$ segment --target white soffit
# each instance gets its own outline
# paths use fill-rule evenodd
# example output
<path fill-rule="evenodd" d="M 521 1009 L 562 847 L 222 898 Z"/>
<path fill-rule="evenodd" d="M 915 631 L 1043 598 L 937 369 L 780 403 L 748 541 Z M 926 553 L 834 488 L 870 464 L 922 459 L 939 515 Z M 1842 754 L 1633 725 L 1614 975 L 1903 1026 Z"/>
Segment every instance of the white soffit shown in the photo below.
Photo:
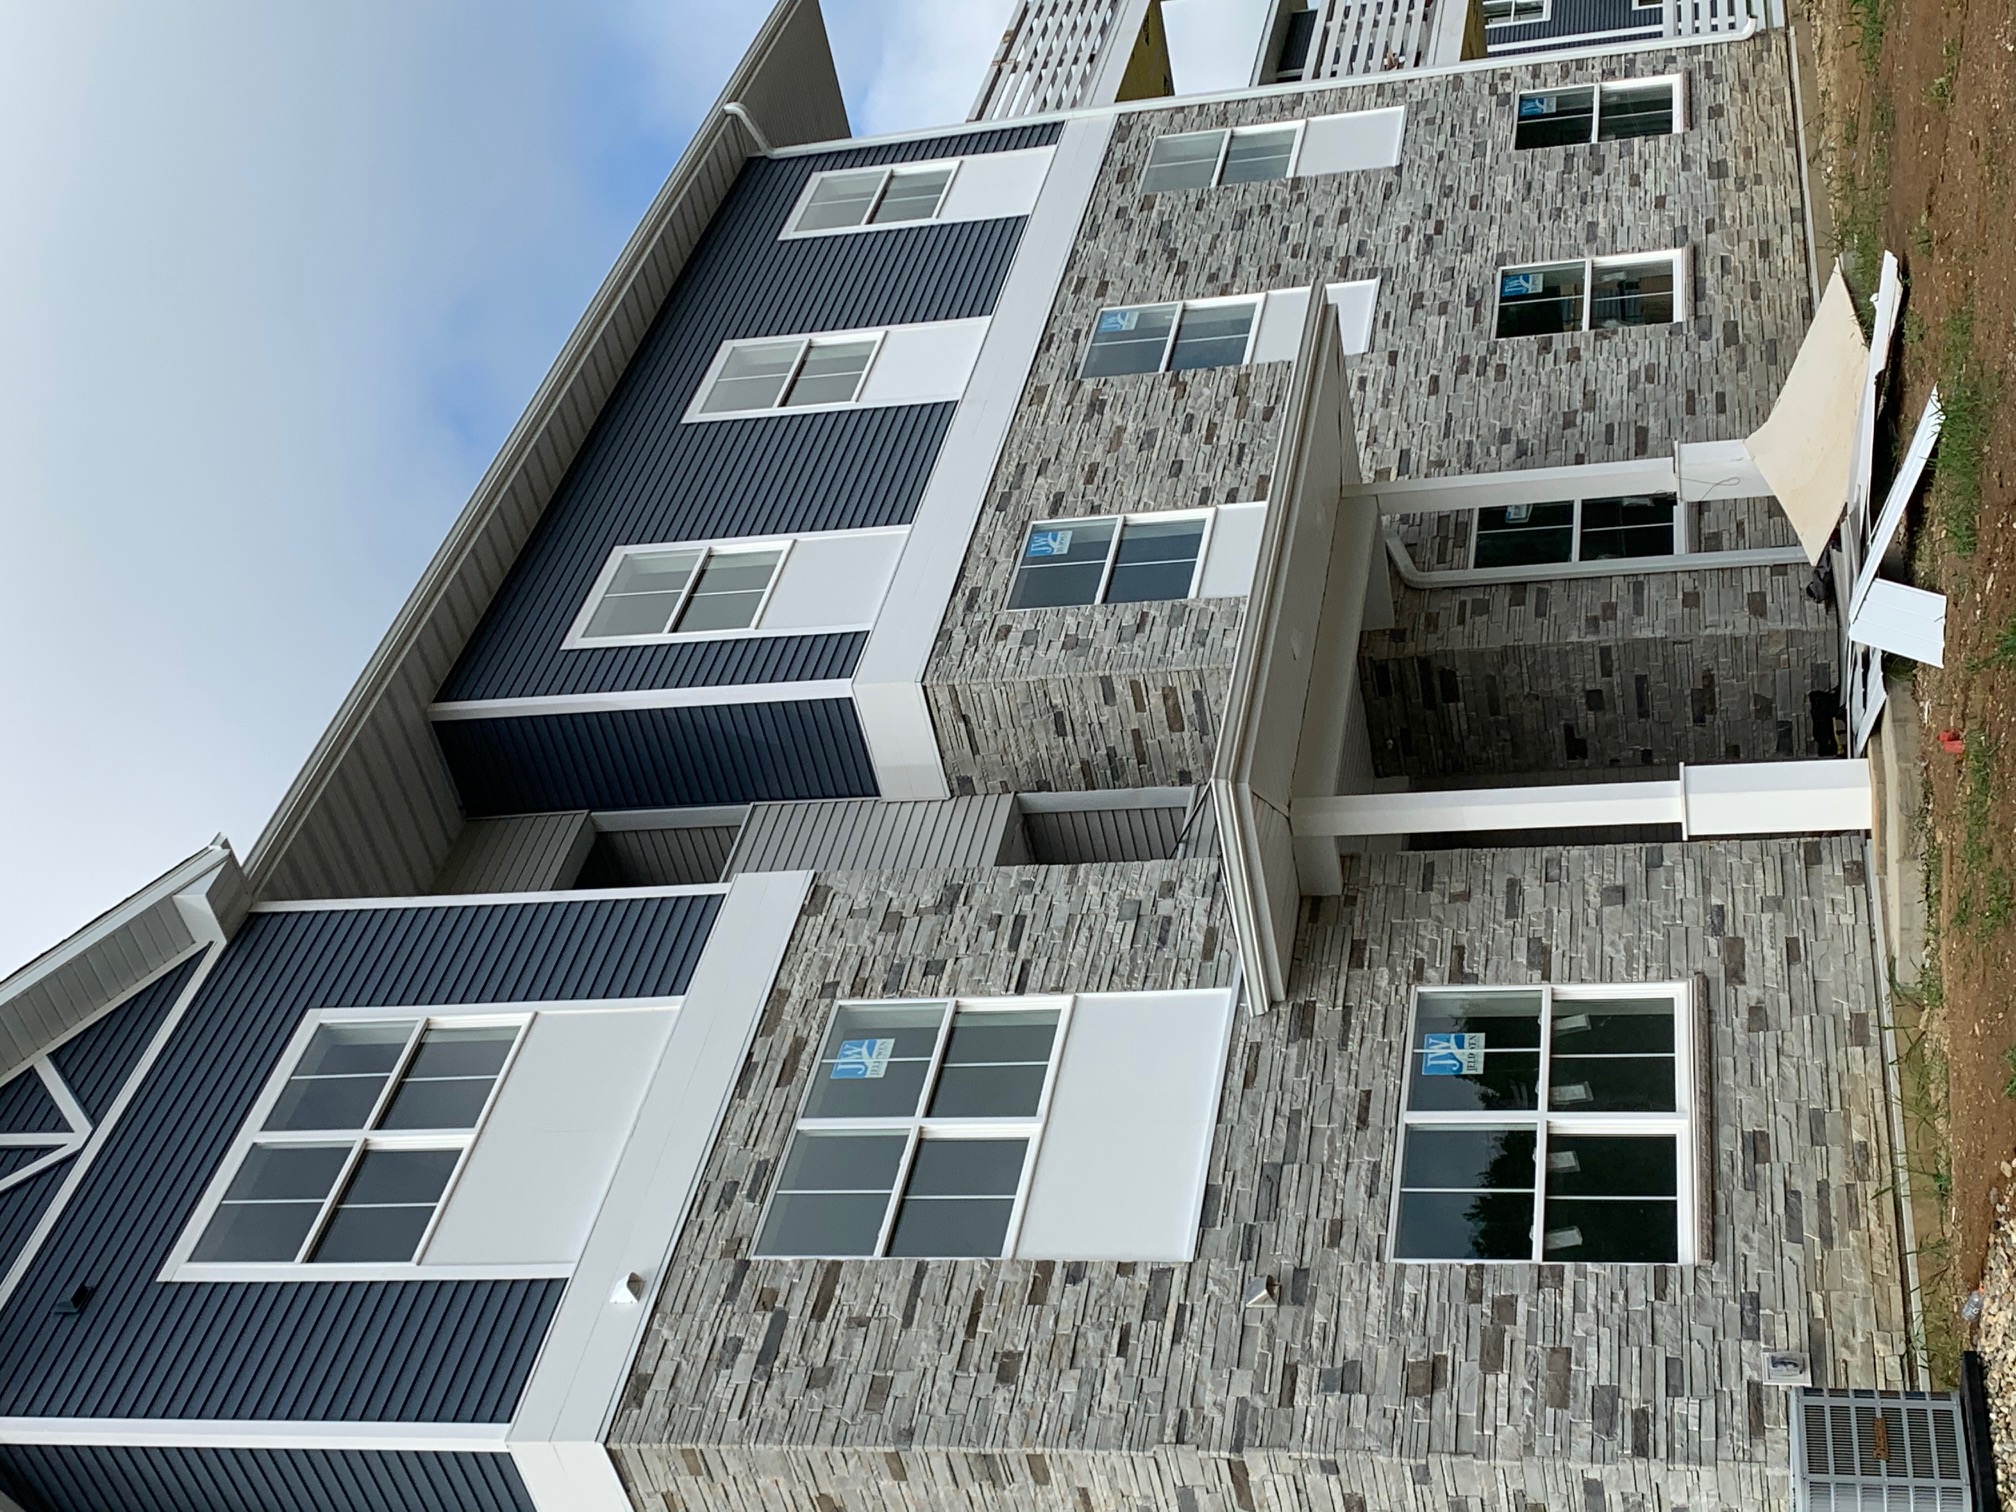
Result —
<path fill-rule="evenodd" d="M 1796 532 L 1809 560 L 1817 564 L 1846 506 L 1861 402 L 1869 355 L 1847 286 L 1837 267 L 1831 279 L 1780 396 L 1764 426 L 1747 439 L 1746 446 Z"/>

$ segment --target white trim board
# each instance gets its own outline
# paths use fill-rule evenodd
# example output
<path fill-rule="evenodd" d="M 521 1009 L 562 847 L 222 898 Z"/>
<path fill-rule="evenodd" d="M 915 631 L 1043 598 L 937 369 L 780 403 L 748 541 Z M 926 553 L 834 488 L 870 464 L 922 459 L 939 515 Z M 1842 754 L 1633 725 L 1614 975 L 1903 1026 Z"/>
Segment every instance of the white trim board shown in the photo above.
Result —
<path fill-rule="evenodd" d="M 506 1452 L 506 1425 L 494 1423 L 428 1423 L 304 1420 L 300 1421 L 115 1418 L 0 1417 L 0 1444 L 150 1447 L 336 1450 L 340 1449 L 397 1452 Z"/>
<path fill-rule="evenodd" d="M 846 679 L 820 680 L 579 694 L 542 697 L 437 702 L 429 707 L 428 718 L 434 722 L 540 717 L 631 710 L 830 700 L 848 698 L 854 685 Z"/>
<path fill-rule="evenodd" d="M 610 889 L 579 889 L 558 891 L 307 900 L 290 900 L 256 904 L 251 911 L 257 913 L 345 911 L 369 911 L 450 906 L 466 907 L 532 903 L 572 902 L 674 896 L 724 895 L 729 889 L 725 883 L 663 885 Z"/>

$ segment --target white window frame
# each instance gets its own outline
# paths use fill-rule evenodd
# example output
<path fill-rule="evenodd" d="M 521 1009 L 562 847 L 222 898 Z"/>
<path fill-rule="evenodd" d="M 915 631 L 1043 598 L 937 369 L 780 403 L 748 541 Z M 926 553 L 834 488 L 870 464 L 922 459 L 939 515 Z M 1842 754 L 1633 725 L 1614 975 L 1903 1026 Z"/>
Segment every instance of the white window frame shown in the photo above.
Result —
<path fill-rule="evenodd" d="M 827 1017 L 810 1057 L 811 1069 L 754 1231 L 752 1258 L 769 1258 L 753 1248 L 767 1227 L 786 1161 L 799 1133 L 905 1134 L 907 1141 L 890 1192 L 872 1254 L 793 1255 L 792 1259 L 868 1260 L 893 1258 L 885 1254 L 901 1207 L 919 1144 L 925 1139 L 1024 1139 L 1028 1143 L 999 1256 L 958 1258 L 1009 1258 L 1015 1254 L 1077 998 L 1074 993 L 1019 996 L 876 999 L 840 999 Z M 919 1111 L 911 1116 L 808 1118 L 803 1112 L 817 1085 L 820 1055 L 840 1011 L 847 1008 L 917 1008 L 933 1006 L 944 1010 L 919 1098 Z M 1019 1118 L 932 1118 L 925 1113 L 942 1071 L 953 1020 L 961 1012 L 1058 1011 L 1059 1016 L 1036 1114 Z"/>
<path fill-rule="evenodd" d="M 1225 367 L 1250 366 L 1267 304 L 1267 292 L 1184 300 L 1164 300 L 1117 306 L 1103 306 L 1095 313 L 1092 332 L 1088 333 L 1078 364 L 1080 381 L 1103 381 L 1168 374 L 1170 358 L 1181 330 L 1184 314 L 1191 310 L 1244 304 L 1253 306 L 1253 315 L 1244 352 L 1239 363 L 1220 365 Z M 1109 312 L 1133 310 L 1141 311 L 1173 307 L 1179 311 L 1165 340 L 1158 367 L 1142 372 L 1084 377 L 1083 367 L 1090 355 L 1100 319 Z"/>
<path fill-rule="evenodd" d="M 1665 84 L 1670 90 L 1672 130 L 1666 135 L 1679 135 L 1689 129 L 1686 107 L 1685 75 L 1679 72 L 1638 78 L 1621 78 L 1596 81 L 1587 85 L 1569 85 L 1519 91 L 1514 103 L 1515 151 L 1543 151 L 1547 148 L 1516 148 L 1516 131 L 1521 118 L 1518 113 L 1519 103 L 1530 95 L 1558 94 L 1570 89 L 1586 87 L 1594 90 L 1593 104 L 1588 136 L 1580 145 L 1594 145 L 1599 143 L 1604 98 L 1607 91 Z M 1658 9 L 1664 0 L 1652 0 L 1651 8 Z M 1634 7 L 1642 0 L 1633 0 Z"/>
<path fill-rule="evenodd" d="M 805 239 L 870 232 L 889 232 L 932 225 L 940 222 L 945 205 L 951 194 L 964 158 L 943 158 L 914 162 L 862 165 L 823 170 L 810 176 L 786 219 L 786 227 L 779 239 Z M 798 222 L 811 202 L 818 185 L 828 178 L 880 171 L 883 177 L 865 214 L 870 217 L 882 203 L 894 178 L 901 173 L 915 174 L 940 169 L 951 170 L 930 217 L 877 224 L 866 222 L 852 226 L 799 229 Z"/>
<path fill-rule="evenodd" d="M 860 394 L 865 390 L 889 332 L 888 326 L 847 330 L 746 337 L 724 341 L 707 368 L 682 419 L 682 423 L 698 423 L 772 416 L 794 416 L 860 408 Z M 737 350 L 754 346 L 777 345 L 796 340 L 799 348 L 776 401 L 765 407 L 737 410 L 703 411 L 702 407 L 731 355 Z M 783 403 L 799 376 L 807 356 L 815 344 L 836 344 L 870 339 L 874 343 L 850 399 L 813 405 L 791 406 Z"/>
<path fill-rule="evenodd" d="M 549 1014 L 588 1011 L 677 1009 L 682 999 L 663 997 L 592 1001 L 393 1007 L 332 1007 L 305 1012 L 155 1279 L 161 1282 L 282 1282 L 550 1278 L 571 1276 L 573 1264 L 427 1264 L 425 1256 L 478 1141 L 538 1017 Z M 195 1261 L 190 1258 L 250 1150 L 257 1144 L 331 1145 L 348 1137 L 353 1148 L 303 1243 L 305 1251 L 328 1224 L 364 1148 L 459 1148 L 460 1154 L 410 1261 L 321 1263 L 310 1261 Z M 379 1100 L 395 1088 L 427 1026 L 516 1025 L 517 1033 L 473 1126 L 465 1131 L 264 1131 L 262 1127 L 320 1024 L 410 1022 L 416 1024 Z"/>
<path fill-rule="evenodd" d="M 1660 560 L 1686 554 L 1691 548 L 1688 527 L 1689 508 L 1676 490 L 1672 495 L 1674 501 L 1672 550 L 1666 553 L 1654 553 L 1639 557 L 1586 559 L 1581 556 L 1582 514 L 1585 497 L 1532 501 L 1530 506 L 1536 508 L 1548 504 L 1573 503 L 1571 556 L 1560 562 L 1532 564 L 1530 571 L 1536 576 L 1545 577 L 1547 567 L 1582 563 L 1586 560 L 1616 562 L 1621 570 L 1626 570 L 1626 564 Z M 1507 508 L 1505 504 L 1481 505 L 1471 512 L 1472 518 L 1468 568 L 1473 571 L 1497 571 L 1503 569 L 1479 567 L 1476 561 L 1477 549 L 1481 541 L 1481 512 L 1488 508 Z M 1634 496 L 1625 494 L 1604 493 L 1587 495 L 1587 499 L 1605 499 Z M 1655 490 L 1637 497 L 1653 497 L 1665 491 Z"/>
<path fill-rule="evenodd" d="M 1538 25 L 1551 21 L 1551 0 L 1513 0 L 1514 16 L 1496 19 L 1486 18 L 1486 28 Z M 1520 6 L 1537 2 L 1540 12 L 1537 16 L 1519 16 L 1517 12 Z"/>
<path fill-rule="evenodd" d="M 1033 520 L 1023 527 L 1018 541 L 1024 551 L 1031 531 L 1044 528 L 1073 528 L 1111 521 L 1116 522 L 1094 600 L 1081 604 L 1016 608 L 1009 606 L 1025 557 L 1019 549 L 1003 594 L 1003 609 L 1016 614 L 1104 606 L 1121 539 L 1129 524 L 1169 522 L 1203 517 L 1205 524 L 1186 594 L 1169 600 L 1128 601 L 1129 607 L 1144 602 L 1180 602 L 1197 596 L 1216 525 L 1217 509 L 1208 507 L 1201 509 L 1183 509 L 1167 511 Z"/>
<path fill-rule="evenodd" d="M 1635 329 L 1657 329 L 1663 326 L 1683 326 L 1689 323 L 1691 296 L 1688 249 L 1684 248 L 1652 250 L 1640 253 L 1578 258 L 1569 257 L 1502 265 L 1495 275 L 1492 320 L 1492 340 L 1521 340 L 1529 338 L 1499 336 L 1497 332 L 1498 317 L 1502 304 L 1503 279 L 1506 274 L 1581 263 L 1584 272 L 1580 326 L 1554 335 L 1586 334 L 1590 331 L 1595 272 L 1603 268 L 1652 262 L 1663 258 L 1671 260 L 1674 280 L 1673 296 L 1674 318 L 1667 322 L 1648 323 Z"/>
<path fill-rule="evenodd" d="M 1240 133 L 1271 132 L 1292 128 L 1293 135 L 1288 162 L 1279 180 L 1257 180 L 1252 182 L 1278 182 L 1294 178 L 1299 166 L 1306 125 L 1306 117 L 1286 121 L 1252 122 L 1234 127 L 1201 128 L 1194 131 L 1160 133 L 1150 145 L 1150 160 L 1155 146 L 1165 139 L 1222 132 L 1222 138 L 1209 183 L 1194 187 L 1200 189 L 1224 187 L 1222 176 L 1231 141 Z M 1143 193 L 1182 193 L 1186 190 L 1148 190 L 1144 184 L 1150 165 L 1144 162 L 1142 170 Z"/>
<path fill-rule="evenodd" d="M 1695 1061 L 1699 1028 L 1691 983 L 1680 982 L 1647 983 L 1491 985 L 1448 984 L 1416 987 L 1409 1005 L 1400 1076 L 1401 1096 L 1391 1175 L 1384 1258 L 1396 1265 L 1562 1264 L 1701 1264 L 1701 1205 L 1707 1194 L 1700 1190 L 1698 1159 L 1702 1135 Z M 1536 1131 L 1532 1250 L 1528 1259 L 1432 1258 L 1403 1257 L 1396 1255 L 1407 1135 L 1410 1128 L 1532 1128 Z M 1677 1256 L 1672 1260 L 1634 1262 L 1550 1260 L 1545 1257 L 1547 1148 L 1550 1131 L 1576 1136 L 1671 1134 L 1675 1142 Z M 1533 1111 L 1412 1112 L 1407 1108 L 1422 1000 L 1442 992 L 1467 995 L 1541 996 L 1539 1077 Z M 1551 1031 L 1555 1004 L 1669 996 L 1673 1002 L 1675 1111 L 1671 1113 L 1564 1113 L 1549 1109 L 1551 1086 Z"/>

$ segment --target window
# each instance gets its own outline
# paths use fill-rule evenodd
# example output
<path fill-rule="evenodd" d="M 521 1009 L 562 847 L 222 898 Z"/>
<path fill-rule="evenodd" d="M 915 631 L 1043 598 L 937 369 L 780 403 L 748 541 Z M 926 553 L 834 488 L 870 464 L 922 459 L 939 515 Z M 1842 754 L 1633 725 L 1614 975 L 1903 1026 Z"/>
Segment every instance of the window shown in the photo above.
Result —
<path fill-rule="evenodd" d="M 1550 0 L 1483 0 L 1482 9 L 1487 26 L 1522 25 L 1545 21 L 1550 15 Z"/>
<path fill-rule="evenodd" d="M 931 220 L 937 215 L 958 164 L 944 164 L 828 172 L 814 176 L 789 228 L 793 234 L 870 226 L 883 226 Z"/>
<path fill-rule="evenodd" d="M 841 1004 L 833 1017 L 762 1224 L 755 1251 L 767 1256 L 983 1257 L 1012 1253 L 1035 1150 L 1040 1141 L 1069 1000 L 1020 1000 Z"/>
<path fill-rule="evenodd" d="M 1318 13 L 1314 8 L 1289 11 L 1285 16 L 1280 43 L 1271 77 L 1273 82 L 1299 82 L 1307 68 L 1314 38 Z"/>
<path fill-rule="evenodd" d="M 1514 148 L 1531 149 L 1668 134 L 1678 129 L 1678 79 L 1672 77 L 1521 94 L 1518 98 Z"/>
<path fill-rule="evenodd" d="M 1573 331 L 1671 323 L 1683 317 L 1680 298 L 1682 253 L 1667 253 L 1524 266 L 1500 270 L 1496 334 L 1499 338 L 1559 334 Z"/>
<path fill-rule="evenodd" d="M 1262 303 L 1258 297 L 1111 308 L 1100 311 L 1080 376 L 1087 378 L 1240 365 L 1246 362 Z"/>
<path fill-rule="evenodd" d="M 1671 493 L 1524 504 L 1477 510 L 1472 565 L 1478 568 L 1509 567 L 1671 555 L 1675 552 L 1676 497 Z"/>
<path fill-rule="evenodd" d="M 1391 1243 L 1394 1260 L 1672 1263 L 1693 1260 L 1689 1036 L 1683 987 L 1580 988 L 1424 989 L 1417 994 L 1411 1033 Z"/>
<path fill-rule="evenodd" d="M 1186 598 L 1191 595 L 1210 522 L 1209 515 L 1176 515 L 1038 522 L 1030 527 L 1010 592 L 1008 608 L 1025 609 Z"/>
<path fill-rule="evenodd" d="M 524 1021 L 405 1019 L 319 1023 L 284 1080 L 189 1256 L 193 1262 L 407 1263 L 413 1260 L 485 1113 Z"/>
<path fill-rule="evenodd" d="M 833 338 L 805 338 L 737 343 L 728 349 L 698 410 L 705 415 L 852 403 L 879 346 L 876 336 Z"/>
<path fill-rule="evenodd" d="M 746 628 L 755 624 L 786 548 L 781 547 L 721 549 L 711 547 L 633 552 L 624 556 L 579 638 L 588 642 L 679 633 Z"/>
<path fill-rule="evenodd" d="M 1148 193 L 1289 178 L 1302 131 L 1299 121 L 1283 125 L 1206 131 L 1160 136 L 1154 143 L 1141 188 Z"/>

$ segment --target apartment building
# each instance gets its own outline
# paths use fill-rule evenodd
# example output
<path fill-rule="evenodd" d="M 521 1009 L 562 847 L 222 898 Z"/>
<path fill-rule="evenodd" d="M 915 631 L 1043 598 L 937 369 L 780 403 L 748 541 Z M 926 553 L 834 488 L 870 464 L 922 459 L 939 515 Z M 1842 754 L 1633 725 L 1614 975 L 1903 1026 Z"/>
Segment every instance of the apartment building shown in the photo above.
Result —
<path fill-rule="evenodd" d="M 1848 1505 L 1867 1489 L 1968 1506 L 1958 1406 L 1922 1390 L 1867 851 L 1869 773 L 1837 737 L 1841 626 L 1745 442 L 1778 400 L 1816 304 L 1782 36 L 1734 35 L 1103 104 L 853 141 L 814 0 L 781 0 L 272 824 L 242 861 L 220 840 L 0 986 L 0 1490 L 23 1512 L 276 1508 L 593 1512 L 664 1508 L 1700 1509 Z"/>

